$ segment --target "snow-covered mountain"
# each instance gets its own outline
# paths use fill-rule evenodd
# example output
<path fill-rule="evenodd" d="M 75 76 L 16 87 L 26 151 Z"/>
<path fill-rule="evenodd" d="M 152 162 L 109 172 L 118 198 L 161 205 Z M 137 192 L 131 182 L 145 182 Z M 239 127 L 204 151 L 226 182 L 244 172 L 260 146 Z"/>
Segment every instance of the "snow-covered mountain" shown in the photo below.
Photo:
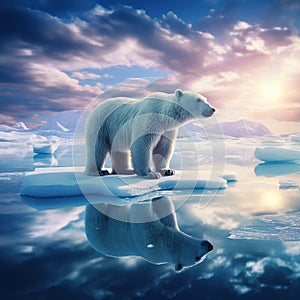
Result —
<path fill-rule="evenodd" d="M 230 122 L 222 122 L 218 124 L 207 124 L 204 126 L 199 122 L 190 123 L 180 128 L 178 137 L 196 136 L 206 138 L 212 135 L 222 135 L 222 131 L 225 136 L 237 138 L 244 137 L 250 137 L 261 136 L 271 134 L 270 130 L 262 124 L 257 122 L 242 119 L 242 120 Z M 86 118 L 88 114 L 83 114 L 84 111 L 80 110 L 72 110 L 68 111 L 63 111 L 58 113 L 46 123 L 43 125 L 33 129 L 34 132 L 40 131 L 57 132 L 62 133 L 67 132 L 71 133 L 75 131 L 77 123 L 80 117 Z M 0 128 L 1 131 L 20 130 L 29 130 L 23 122 L 19 122 L 12 127 L 4 125 Z M 81 123 L 83 124 L 85 120 Z"/>
<path fill-rule="evenodd" d="M 15 125 L 11 126 L 3 124 L 0 124 L 0 131 L 8 132 L 13 131 L 25 131 L 29 130 L 27 126 L 22 122 L 17 122 Z"/>
<path fill-rule="evenodd" d="M 238 120 L 240 121 L 226 122 L 222 122 L 218 124 L 208 125 L 202 126 L 201 122 L 195 122 L 188 124 L 181 128 L 180 128 L 178 136 L 180 137 L 197 135 L 202 137 L 206 137 L 212 135 L 218 135 L 222 134 L 226 136 L 238 138 L 243 137 L 249 137 L 262 136 L 267 134 L 271 134 L 268 128 L 263 125 L 263 124 L 247 120 Z"/>
<path fill-rule="evenodd" d="M 272 133 L 263 124 L 243 119 L 238 121 L 230 122 L 223 122 L 219 124 L 207 125 L 204 128 L 201 123 L 197 122 L 190 123 L 179 129 L 179 137 L 190 136 L 197 135 L 205 138 L 209 135 L 220 135 L 222 130 L 224 135 L 237 138 L 244 137 L 250 137 L 266 135 Z M 75 131 L 77 123 L 83 112 L 84 111 L 78 110 L 73 110 L 67 111 L 60 112 L 46 123 L 38 128 L 40 130 L 52 130 L 63 132 L 71 132 Z"/>
<path fill-rule="evenodd" d="M 68 111 L 63 111 L 58 113 L 46 123 L 43 125 L 35 129 L 37 130 L 55 131 L 66 132 L 74 132 L 76 128 L 77 123 L 83 112 L 82 110 L 72 110 Z"/>
<path fill-rule="evenodd" d="M 224 135 L 240 138 L 238 137 L 247 137 L 262 136 L 267 134 L 271 134 L 271 133 L 267 127 L 260 123 L 255 122 L 243 119 L 238 121 L 232 122 L 224 122 L 220 124 Z"/>
<path fill-rule="evenodd" d="M 13 126 L 12 127 L 12 128 L 20 130 L 28 130 L 28 128 L 23 122 L 19 122 L 17 123 Z"/>

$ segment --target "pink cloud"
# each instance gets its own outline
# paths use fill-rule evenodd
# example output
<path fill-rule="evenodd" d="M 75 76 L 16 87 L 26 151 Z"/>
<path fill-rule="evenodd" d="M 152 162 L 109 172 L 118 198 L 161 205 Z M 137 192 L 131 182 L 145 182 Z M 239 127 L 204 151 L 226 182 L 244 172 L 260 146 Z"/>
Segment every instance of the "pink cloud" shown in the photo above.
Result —
<path fill-rule="evenodd" d="M 81 80 L 92 79 L 99 79 L 102 77 L 99 75 L 94 73 L 86 72 L 72 72 L 72 77 L 77 78 Z"/>
<path fill-rule="evenodd" d="M 25 10 L 7 11 L 2 15 L 4 24 L 10 18 L 17 17 L 23 21 L 9 28 L 10 34 L 2 37 L 2 59 L 0 69 L 1 86 L 5 93 L 1 95 L 9 100 L 3 109 L 8 113 L 17 116 L 11 109 L 12 105 L 23 105 L 26 100 L 28 110 L 55 111 L 65 109 L 82 109 L 88 101 L 102 92 L 102 85 L 82 85 L 78 80 L 91 79 L 101 79 L 100 75 L 80 70 L 88 68 L 100 69 L 118 65 L 131 66 L 155 67 L 173 72 L 165 82 L 165 86 L 161 83 L 150 83 L 146 90 L 152 91 L 160 86 L 166 90 L 173 90 L 176 85 L 188 86 L 214 98 L 214 102 L 221 107 L 234 105 L 238 109 L 242 111 L 246 104 L 248 110 L 257 105 L 257 89 L 266 77 L 275 83 L 280 81 L 286 89 L 284 102 L 298 103 L 299 95 L 296 79 L 300 78 L 299 66 L 300 48 L 299 37 L 293 29 L 285 27 L 264 28 L 260 25 L 243 21 L 233 22 L 232 18 L 222 19 L 219 14 L 214 13 L 206 20 L 210 25 L 208 29 L 216 22 L 222 22 L 229 33 L 223 39 L 201 29 L 201 23 L 195 25 L 187 23 L 171 11 L 163 16 L 161 20 L 153 19 L 143 10 L 136 10 L 130 7 L 117 7 L 112 11 L 96 5 L 82 20 L 78 17 L 69 22 L 51 16 L 45 12 Z M 125 85 L 113 94 L 140 94 L 130 85 Z M 22 29 L 22 23 L 34 25 L 38 30 L 34 31 Z M 45 29 L 52 34 L 45 35 Z M 65 71 L 72 72 L 70 77 Z M 278 115 L 274 111 L 274 119 Z"/>

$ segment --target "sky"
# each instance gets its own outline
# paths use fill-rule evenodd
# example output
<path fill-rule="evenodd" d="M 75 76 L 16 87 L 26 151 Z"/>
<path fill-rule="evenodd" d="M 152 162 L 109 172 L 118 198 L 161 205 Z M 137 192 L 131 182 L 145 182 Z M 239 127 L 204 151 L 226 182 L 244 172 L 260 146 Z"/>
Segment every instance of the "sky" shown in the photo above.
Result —
<path fill-rule="evenodd" d="M 219 121 L 235 121 L 243 118 L 263 123 L 274 133 L 289 133 L 299 131 L 300 113 L 300 91 L 298 87 L 300 80 L 300 2 L 296 0 L 251 0 L 231 1 L 209 0 L 166 1 L 136 0 L 119 1 L 39 0 L 35 1 L 23 0 L 2 0 L 0 6 L 0 123 L 11 125 L 23 120 L 30 128 L 60 111 L 86 109 L 97 95 L 121 95 L 139 97 L 155 91 L 171 92 L 178 88 L 191 89 L 205 95 L 216 108 Z M 122 86 L 115 86 L 125 81 Z"/>

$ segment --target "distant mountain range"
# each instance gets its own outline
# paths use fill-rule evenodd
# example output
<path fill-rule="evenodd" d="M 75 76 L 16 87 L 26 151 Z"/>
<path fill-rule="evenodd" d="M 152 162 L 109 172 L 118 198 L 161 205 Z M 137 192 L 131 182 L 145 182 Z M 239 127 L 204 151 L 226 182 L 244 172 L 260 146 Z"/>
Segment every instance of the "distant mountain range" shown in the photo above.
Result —
<path fill-rule="evenodd" d="M 188 136 L 198 135 L 206 137 L 213 135 L 222 135 L 222 134 L 226 136 L 238 138 L 243 137 L 251 137 L 267 135 L 268 134 L 272 134 L 269 129 L 265 126 L 263 124 L 243 119 L 242 120 L 230 122 L 221 122 L 217 124 L 208 124 L 204 126 L 199 122 L 194 122 L 186 125 L 179 130 L 179 137 Z"/>
<path fill-rule="evenodd" d="M 63 111 L 58 113 L 46 123 L 34 129 L 37 130 L 52 130 L 64 132 L 71 132 L 75 131 L 77 123 L 79 119 L 83 112 L 82 110 L 72 110 L 68 111 Z"/>
<path fill-rule="evenodd" d="M 178 136 L 180 137 L 191 136 L 209 137 L 211 135 L 223 135 L 236 138 L 261 136 L 269 134 L 272 134 L 267 127 L 260 123 L 243 119 L 242 120 L 230 122 L 222 122 L 218 124 L 209 124 L 209 122 L 204 126 L 199 122 L 190 123 L 180 128 Z M 77 123 L 83 112 L 80 110 L 71 110 L 57 113 L 56 115 L 43 125 L 30 130 L 35 132 L 40 131 L 56 131 L 61 133 L 66 132 L 74 132 L 76 128 Z M 15 126 L 9 127 L 3 124 L 0 128 L 6 131 L 9 129 L 14 130 L 29 130 L 23 122 L 18 122 Z"/>

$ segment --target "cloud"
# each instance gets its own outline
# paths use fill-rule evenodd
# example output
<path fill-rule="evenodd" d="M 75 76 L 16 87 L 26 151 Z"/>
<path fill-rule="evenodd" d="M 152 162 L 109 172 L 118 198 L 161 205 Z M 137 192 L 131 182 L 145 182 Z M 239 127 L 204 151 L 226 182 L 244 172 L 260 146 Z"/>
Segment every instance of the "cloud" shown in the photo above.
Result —
<path fill-rule="evenodd" d="M 93 73 L 83 72 L 73 72 L 72 75 L 72 77 L 77 78 L 81 80 L 90 79 L 97 79 L 101 78 L 101 76 L 97 74 Z"/>
<path fill-rule="evenodd" d="M 281 108 L 274 108 L 272 109 L 255 112 L 253 112 L 252 116 L 261 118 L 270 116 L 270 118 L 271 118 L 278 121 L 283 121 L 300 122 L 300 107 L 285 107 Z"/>
<path fill-rule="evenodd" d="M 152 19 L 142 10 L 135 10 L 130 7 L 120 7 L 114 10 L 109 10 L 97 6 L 86 15 L 87 20 L 75 18 L 70 23 L 44 12 L 25 8 L 13 7 L 4 7 L 0 14 L 1 51 L 0 55 L 6 58 L 1 61 L 0 75 L 1 87 L 5 92 L 1 94 L 4 101 L 3 111 L 17 118 L 23 118 L 39 111 L 59 111 L 65 109 L 82 109 L 89 100 L 101 93 L 101 85 L 92 86 L 82 84 L 77 80 L 69 76 L 65 71 L 72 71 L 79 80 L 90 79 L 92 75 L 78 71 L 83 68 L 103 68 L 116 65 L 123 65 L 128 66 L 135 64 L 146 67 L 154 66 L 179 72 L 184 71 L 185 75 L 192 74 L 196 63 L 201 70 L 202 58 L 201 51 L 192 45 L 195 41 L 176 34 L 169 29 L 165 28 L 157 21 Z M 207 45 L 207 38 L 203 35 L 197 34 L 196 40 L 200 48 Z M 196 61 L 189 55 L 191 51 L 199 54 Z M 22 113 L 17 109 L 22 107 Z"/>
<path fill-rule="evenodd" d="M 195 29 L 203 31 L 212 33 L 212 34 L 217 36 L 221 35 L 221 36 L 227 33 L 227 30 L 233 26 L 235 22 L 235 18 L 234 16 L 238 7 L 237 2 L 235 1 L 228 1 L 224 7 L 222 8 L 215 8 L 210 10 L 210 14 L 195 24 Z"/>
<path fill-rule="evenodd" d="M 280 4 L 283 9 L 292 10 L 299 10 L 300 8 L 300 4 L 298 0 L 281 0 Z"/>
<path fill-rule="evenodd" d="M 237 6 L 233 1 L 222 9 L 212 10 L 208 16 L 196 24 L 187 23 L 171 10 L 160 19 L 153 19 L 143 10 L 125 6 L 118 6 L 109 9 L 99 5 L 90 9 L 92 1 L 84 8 L 88 10 L 67 18 L 52 15 L 47 11 L 59 11 L 60 7 L 56 1 L 52 4 L 48 1 L 35 5 L 38 10 L 21 7 L 25 1 L 18 1 L 18 6 L 3 6 L 0 13 L 0 65 L 0 83 L 3 106 L 2 114 L 12 116 L 8 121 L 12 123 L 12 119 L 23 119 L 37 113 L 53 112 L 68 109 L 84 109 L 90 100 L 102 93 L 104 88 L 101 83 L 102 77 L 91 70 L 107 68 L 119 65 L 128 66 L 138 65 L 145 68 L 153 67 L 172 72 L 172 83 L 170 89 L 177 85 L 185 85 L 214 98 L 214 102 L 223 107 L 223 98 L 229 99 L 227 105 L 239 103 L 237 109 L 242 110 L 245 103 L 249 104 L 248 99 L 255 96 L 255 89 L 257 82 L 271 74 L 274 79 L 286 82 L 293 88 L 297 86 L 293 78 L 298 75 L 294 66 L 299 56 L 300 43 L 297 33 L 293 28 L 285 26 L 272 26 L 268 28 L 242 20 L 236 21 L 234 16 Z M 292 95 L 289 89 L 286 102 L 296 102 L 299 97 L 298 93 Z M 133 86 L 128 84 L 128 90 L 124 87 L 120 92 L 129 96 Z M 157 83 L 149 86 L 148 90 L 160 87 Z M 90 84 L 91 80 L 98 80 L 97 84 Z M 73 11 L 83 9 L 80 5 Z M 65 5 L 70 7 L 71 2 L 67 1 Z"/>

